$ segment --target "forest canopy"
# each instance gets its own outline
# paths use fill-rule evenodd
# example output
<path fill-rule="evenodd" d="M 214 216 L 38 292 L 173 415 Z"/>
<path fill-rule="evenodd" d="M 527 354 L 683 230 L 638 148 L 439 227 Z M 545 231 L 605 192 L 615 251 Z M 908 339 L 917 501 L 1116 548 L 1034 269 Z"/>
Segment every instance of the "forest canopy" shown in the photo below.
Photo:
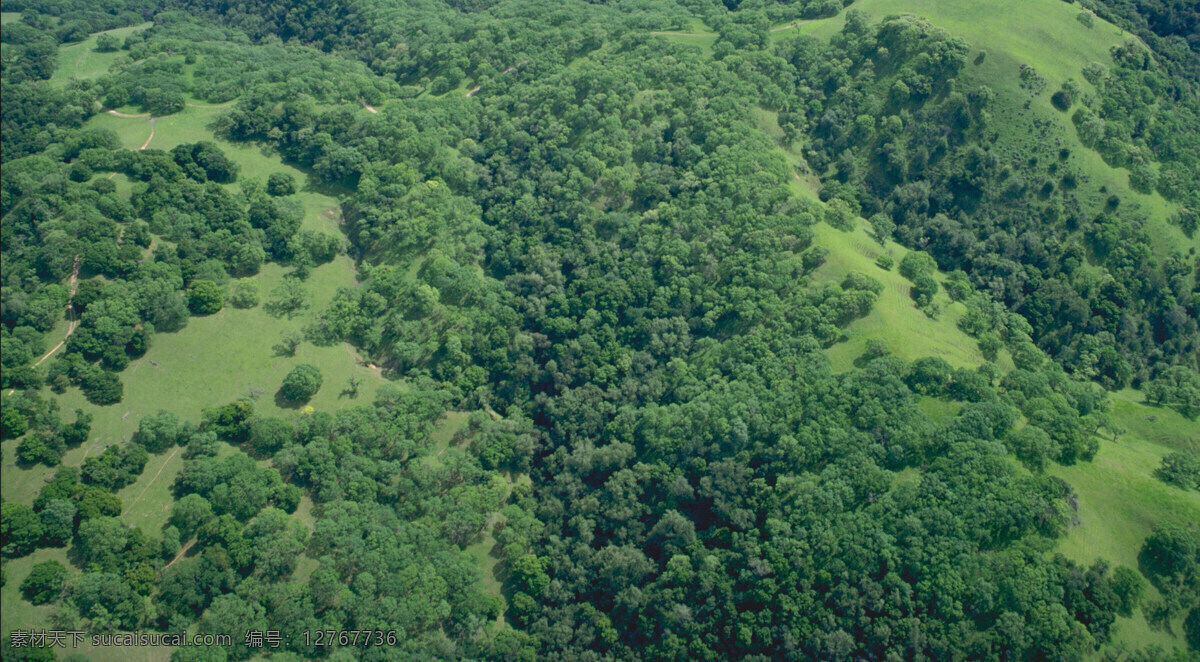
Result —
<path fill-rule="evenodd" d="M 0 523 L 5 573 L 4 659 L 52 659 L 53 649 L 19 646 L 8 617 L 14 600 L 45 606 L 45 622 L 94 633 L 150 631 L 233 635 L 229 646 L 175 649 L 171 660 L 245 660 L 260 654 L 246 630 L 282 633 L 269 659 L 526 660 L 1191 659 L 1200 611 L 1200 530 L 1187 520 L 1200 483 L 1194 438 L 1200 407 L 1200 262 L 1194 243 L 1200 211 L 1200 129 L 1193 11 L 1185 4 L 1080 0 L 1092 26 L 1128 30 L 1103 62 L 1081 64 L 1060 87 L 1031 65 L 1010 63 L 928 17 L 879 11 L 868 2 L 350 0 L 346 2 L 134 0 L 95 3 L 18 0 L 5 4 L 2 69 L 2 432 L 6 480 Z M 1173 512 L 1084 562 L 1062 546 L 1093 508 L 1073 481 L 1135 437 L 1156 439 L 1146 490 Z M 173 374 L 145 395 L 163 346 L 184 347 L 194 365 L 213 359 L 180 339 L 233 319 L 274 329 L 270 356 L 242 357 L 245 373 L 196 391 L 229 395 L 185 407 Z M 310 633 L 355 630 L 395 633 L 386 648 L 320 644 Z M 1146 648 L 1121 637 L 1132 622 L 1162 636 Z M 980 73 L 1004 61 L 1011 90 Z M 145 143 L 111 127 L 146 126 Z M 1127 188 L 1097 182 L 1115 172 Z"/>

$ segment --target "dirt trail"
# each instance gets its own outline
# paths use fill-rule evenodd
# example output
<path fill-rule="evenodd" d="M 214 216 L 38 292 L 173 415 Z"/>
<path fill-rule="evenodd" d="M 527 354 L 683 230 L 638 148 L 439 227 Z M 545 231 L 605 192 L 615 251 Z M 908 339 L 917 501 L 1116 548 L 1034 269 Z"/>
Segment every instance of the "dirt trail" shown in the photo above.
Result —
<path fill-rule="evenodd" d="M 716 32 L 710 33 L 686 32 L 672 31 L 651 31 L 648 33 L 652 35 L 669 36 L 692 37 L 715 37 L 719 35 Z M 790 29 L 794 29 L 811 22 L 816 19 L 796 21 L 787 25 L 769 29 L 770 34 Z"/>
<path fill-rule="evenodd" d="M 47 352 L 36 362 L 31 367 L 37 367 L 65 345 L 66 340 L 70 337 L 78 325 L 78 321 L 75 317 L 72 305 L 72 301 L 77 289 L 77 282 L 80 265 L 80 255 L 75 255 L 73 266 L 68 285 L 69 293 L 68 301 L 66 305 L 66 311 L 69 319 L 67 329 L 63 339 L 57 345 Z M 12 395 L 15 391 L 15 388 L 9 391 L 8 395 Z"/>
<path fill-rule="evenodd" d="M 785 30 L 798 28 L 806 24 L 813 22 L 814 19 L 807 20 L 803 20 L 797 21 L 787 25 L 773 28 L 768 31 L 772 33 L 779 32 Z"/>
<path fill-rule="evenodd" d="M 151 130 L 150 134 L 144 143 L 137 149 L 141 150 L 145 150 L 149 145 L 153 138 L 155 134 L 155 127 L 154 123 L 156 118 L 151 117 L 149 120 L 151 126 Z"/>
<path fill-rule="evenodd" d="M 140 500 L 161 474 L 170 461 L 178 452 L 180 447 L 176 446 L 174 450 L 167 457 L 160 468 L 147 484 L 140 494 L 123 510 L 127 512 Z"/>
<path fill-rule="evenodd" d="M 124 113 L 111 109 L 105 109 L 104 113 L 105 112 L 109 114 L 117 117 L 134 119 L 137 118 L 150 117 L 149 113 L 136 114 L 132 114 Z"/>
<path fill-rule="evenodd" d="M 509 67 L 500 73 L 500 75 L 506 75 L 516 70 L 517 66 L 525 63 L 524 61 L 516 65 L 514 65 Z M 471 97 L 481 89 L 483 85 L 478 85 L 466 93 L 466 97 Z"/>
<path fill-rule="evenodd" d="M 187 552 L 194 546 L 196 539 L 192 538 L 183 546 L 177 554 L 168 564 L 163 567 L 164 571 L 172 566 L 184 557 Z"/>
<path fill-rule="evenodd" d="M 368 104 L 361 98 L 357 99 L 367 111 L 373 114 L 377 114 L 378 110 L 372 106 Z"/>

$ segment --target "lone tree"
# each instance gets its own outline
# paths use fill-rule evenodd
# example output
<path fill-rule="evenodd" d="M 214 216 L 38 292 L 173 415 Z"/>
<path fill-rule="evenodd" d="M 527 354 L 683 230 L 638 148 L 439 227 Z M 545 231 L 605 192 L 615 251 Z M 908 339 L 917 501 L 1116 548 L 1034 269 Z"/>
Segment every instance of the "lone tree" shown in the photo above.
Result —
<path fill-rule="evenodd" d="M 322 376 L 318 368 L 310 364 L 299 364 L 283 380 L 280 392 L 285 399 L 294 402 L 305 402 L 318 392 L 322 384 Z"/>
<path fill-rule="evenodd" d="M 20 586 L 21 591 L 30 602 L 36 605 L 51 603 L 58 598 L 61 592 L 68 573 L 65 567 L 55 559 L 36 564 Z"/>
<path fill-rule="evenodd" d="M 223 306 L 223 299 L 220 287 L 214 282 L 210 280 L 196 280 L 188 290 L 188 307 L 196 315 L 208 315 L 218 312 Z"/>
<path fill-rule="evenodd" d="M 266 190 L 269 195 L 278 197 L 294 194 L 296 191 L 295 179 L 291 174 L 283 172 L 270 173 L 268 177 Z"/>

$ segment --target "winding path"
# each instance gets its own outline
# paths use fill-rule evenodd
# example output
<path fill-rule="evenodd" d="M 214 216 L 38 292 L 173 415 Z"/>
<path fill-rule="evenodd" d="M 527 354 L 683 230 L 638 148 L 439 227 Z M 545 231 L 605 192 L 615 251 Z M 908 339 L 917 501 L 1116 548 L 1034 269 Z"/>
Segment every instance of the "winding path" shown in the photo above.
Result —
<path fill-rule="evenodd" d="M 126 118 L 135 118 L 150 117 L 149 113 L 136 114 L 132 114 L 124 113 L 111 109 L 104 109 L 104 112 L 117 117 Z"/>
<path fill-rule="evenodd" d="M 184 557 L 187 552 L 193 547 L 196 541 L 196 538 L 192 538 L 183 546 L 172 560 L 161 569 L 164 571 L 172 566 Z"/>
<path fill-rule="evenodd" d="M 75 317 L 72 305 L 73 298 L 77 289 L 77 282 L 80 265 L 80 255 L 75 255 L 73 266 L 68 285 L 69 289 L 69 294 L 68 301 L 66 305 L 66 311 L 69 320 L 67 329 L 62 341 L 47 352 L 36 362 L 31 367 L 37 367 L 65 345 L 66 340 L 70 337 L 78 325 L 78 321 Z M 8 395 L 12 395 L 15 391 L 15 387 L 9 391 Z"/>
<path fill-rule="evenodd" d="M 153 116 L 148 120 L 151 126 L 151 130 L 150 134 L 146 140 L 138 149 L 140 150 L 144 150 L 147 148 L 154 137 L 155 133 L 155 118 Z"/>

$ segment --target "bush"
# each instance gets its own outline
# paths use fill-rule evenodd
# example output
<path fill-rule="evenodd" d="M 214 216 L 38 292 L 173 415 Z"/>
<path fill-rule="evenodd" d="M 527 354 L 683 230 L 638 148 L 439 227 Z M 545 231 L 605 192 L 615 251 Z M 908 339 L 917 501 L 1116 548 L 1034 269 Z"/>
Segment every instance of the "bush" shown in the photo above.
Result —
<path fill-rule="evenodd" d="M 84 374 L 81 380 L 81 389 L 89 402 L 101 406 L 105 406 L 119 403 L 123 397 L 123 385 L 117 375 L 97 367 L 92 366 L 91 370 Z"/>
<path fill-rule="evenodd" d="M 1172 453 L 1164 457 L 1161 465 L 1155 472 L 1156 477 L 1165 482 L 1173 484 L 1183 489 L 1200 489 L 1200 456 L 1193 452 L 1184 450 Z"/>
<path fill-rule="evenodd" d="M 894 265 L 894 259 L 889 255 L 885 254 L 881 254 L 875 261 L 876 266 L 886 271 L 890 271 Z"/>
<path fill-rule="evenodd" d="M 260 294 L 258 284 L 252 279 L 245 278 L 235 281 L 228 299 L 230 304 L 239 309 L 248 309 L 257 306 L 260 302 Z"/>
<path fill-rule="evenodd" d="M 223 306 L 223 299 L 220 288 L 213 280 L 198 280 L 193 282 L 188 291 L 188 307 L 195 315 L 208 315 L 218 312 Z"/>
<path fill-rule="evenodd" d="M 900 263 L 899 271 L 901 275 L 910 280 L 914 280 L 919 276 L 923 274 L 931 274 L 935 272 L 937 268 L 936 263 L 930 254 L 919 251 L 911 251 L 904 256 Z"/>
<path fill-rule="evenodd" d="M 48 560 L 34 566 L 28 576 L 21 582 L 20 589 L 27 600 L 36 605 L 46 604 L 55 601 L 61 593 L 67 576 L 67 569 L 59 562 L 55 560 Z"/>
<path fill-rule="evenodd" d="M 97 37 L 95 49 L 98 52 L 110 52 L 118 50 L 122 44 L 121 40 L 112 34 L 102 34 Z"/>
<path fill-rule="evenodd" d="M 295 179 L 291 174 L 283 172 L 276 172 L 269 175 L 266 188 L 268 194 L 272 196 L 286 196 L 296 193 Z"/>
<path fill-rule="evenodd" d="M 322 376 L 318 368 L 310 364 L 299 364 L 284 379 L 279 393 L 287 400 L 293 402 L 305 402 L 318 392 L 322 384 Z"/>
<path fill-rule="evenodd" d="M 1058 110 L 1064 112 L 1068 111 L 1073 104 L 1073 100 L 1070 94 L 1065 90 L 1059 90 L 1052 95 L 1051 100 L 1052 105 Z"/>
<path fill-rule="evenodd" d="M 5 502 L 0 507 L 0 551 L 6 557 L 20 557 L 32 552 L 44 534 L 44 527 L 38 515 L 28 506 L 11 502 Z"/>

